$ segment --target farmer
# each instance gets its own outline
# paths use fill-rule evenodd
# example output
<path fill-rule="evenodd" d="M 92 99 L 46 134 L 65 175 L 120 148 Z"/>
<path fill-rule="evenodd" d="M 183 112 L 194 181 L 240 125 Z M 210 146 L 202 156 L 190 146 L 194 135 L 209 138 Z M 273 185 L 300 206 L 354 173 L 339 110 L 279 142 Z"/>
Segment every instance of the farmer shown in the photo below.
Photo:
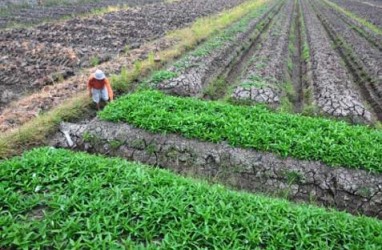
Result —
<path fill-rule="evenodd" d="M 97 110 L 100 110 L 100 101 L 102 100 L 106 102 L 114 100 L 113 99 L 113 92 L 109 81 L 101 70 L 97 69 L 95 72 L 90 78 L 87 84 L 87 86 L 89 93 L 89 97 L 92 97 L 93 100 L 96 104 Z"/>

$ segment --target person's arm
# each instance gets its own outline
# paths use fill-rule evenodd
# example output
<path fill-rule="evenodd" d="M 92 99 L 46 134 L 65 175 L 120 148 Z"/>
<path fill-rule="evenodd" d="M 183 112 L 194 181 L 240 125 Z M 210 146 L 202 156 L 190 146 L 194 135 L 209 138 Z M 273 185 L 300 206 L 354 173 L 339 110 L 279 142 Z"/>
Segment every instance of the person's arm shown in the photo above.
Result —
<path fill-rule="evenodd" d="M 92 95 L 92 91 L 91 93 L 92 88 L 91 83 L 92 78 L 91 76 L 88 80 L 87 85 L 88 94 L 91 98 Z"/>
<path fill-rule="evenodd" d="M 105 82 L 106 82 L 105 85 L 108 92 L 109 97 L 110 101 L 112 101 L 114 97 L 112 87 L 111 89 L 111 85 L 108 79 L 106 79 Z"/>

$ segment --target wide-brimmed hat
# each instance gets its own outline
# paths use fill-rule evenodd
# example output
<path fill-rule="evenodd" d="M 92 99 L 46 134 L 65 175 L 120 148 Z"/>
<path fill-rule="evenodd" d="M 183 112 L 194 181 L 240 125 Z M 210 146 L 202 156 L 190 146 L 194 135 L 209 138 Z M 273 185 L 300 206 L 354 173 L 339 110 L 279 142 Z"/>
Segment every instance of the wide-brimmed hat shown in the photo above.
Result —
<path fill-rule="evenodd" d="M 97 69 L 95 73 L 94 72 L 95 79 L 100 80 L 101 80 L 105 79 L 105 75 L 104 72 L 98 69 Z"/>

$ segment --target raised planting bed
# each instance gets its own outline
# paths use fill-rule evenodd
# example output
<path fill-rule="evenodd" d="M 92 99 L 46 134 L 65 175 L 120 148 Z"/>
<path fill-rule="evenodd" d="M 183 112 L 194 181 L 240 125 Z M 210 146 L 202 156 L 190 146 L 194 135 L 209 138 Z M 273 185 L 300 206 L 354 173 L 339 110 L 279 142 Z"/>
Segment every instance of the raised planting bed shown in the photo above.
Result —
<path fill-rule="evenodd" d="M 286 114 L 274 113 L 262 107 L 237 106 L 218 102 L 211 102 L 194 99 L 168 96 L 156 91 L 143 91 L 122 97 L 107 106 L 99 115 L 102 119 L 117 122 L 125 122 L 153 132 L 161 132 L 178 133 L 188 138 L 194 138 L 214 142 L 221 142 L 225 141 L 232 146 L 252 148 L 257 150 L 274 152 L 284 156 L 290 156 L 301 159 L 322 161 L 330 165 L 364 169 L 376 172 L 382 172 L 382 131 L 362 126 L 352 126 L 344 122 Z"/>
<path fill-rule="evenodd" d="M 52 84 L 52 80 L 60 80 L 66 77 L 68 70 L 75 73 L 81 68 L 95 66 L 116 56 L 121 53 L 125 53 L 132 49 L 139 47 L 145 43 L 164 36 L 166 32 L 184 27 L 199 18 L 213 14 L 238 5 L 245 0 L 227 0 L 223 1 L 207 0 L 194 0 L 192 1 L 178 1 L 171 3 L 158 3 L 87 18 L 75 18 L 67 21 L 54 24 L 46 24 L 30 29 L 23 28 L 0 31 L 1 43 L 0 58 L 1 62 L 0 86 L 13 86 L 0 89 L 8 93 L 1 98 L 0 109 L 5 106 L 5 102 L 14 100 L 27 93 L 41 90 L 44 86 Z"/>
<path fill-rule="evenodd" d="M 294 1 L 288 0 L 283 8 L 280 12 L 274 19 L 268 32 L 264 36 L 257 50 L 251 59 L 245 71 L 241 77 L 239 86 L 236 87 L 232 95 L 233 100 L 249 100 L 255 102 L 268 104 L 273 107 L 277 107 L 280 103 L 282 98 L 284 86 L 286 83 L 285 69 L 287 61 L 288 39 L 293 15 L 295 7 Z"/>
<path fill-rule="evenodd" d="M 157 88 L 168 93 L 184 96 L 202 96 L 205 89 L 215 79 L 226 72 L 234 62 L 244 54 L 251 46 L 252 41 L 255 40 L 280 9 L 284 1 L 277 3 L 273 1 L 259 1 L 257 6 L 246 16 L 226 30 L 222 31 L 214 37 L 205 42 L 176 62 L 165 71 L 161 71 L 154 75 L 151 81 L 152 85 Z"/>
<path fill-rule="evenodd" d="M 312 65 L 314 103 L 323 114 L 346 119 L 356 123 L 365 122 L 369 122 L 373 120 L 373 115 L 363 103 L 362 95 L 359 91 L 357 84 L 353 80 L 350 74 L 345 66 L 342 62 L 339 54 L 337 54 L 331 43 L 331 39 L 312 8 L 311 4 L 307 0 L 303 0 L 302 5 L 309 44 L 310 54 Z"/>
<path fill-rule="evenodd" d="M 211 143 L 198 140 L 188 139 L 180 135 L 164 133 L 154 133 L 123 123 L 112 123 L 95 119 L 90 122 L 77 124 L 69 123 L 62 123 L 60 130 L 50 141 L 50 146 L 67 148 L 111 156 L 118 156 L 130 160 L 170 169 L 182 174 L 196 176 L 225 184 L 232 187 L 258 193 L 263 193 L 296 201 L 323 205 L 356 214 L 362 214 L 382 219 L 382 175 L 370 173 L 366 171 L 339 167 L 334 168 L 317 161 L 303 161 L 291 158 L 281 157 L 275 154 L 258 151 L 250 149 L 236 148 L 223 143 Z"/>
<path fill-rule="evenodd" d="M 213 248 L 217 246 L 229 249 L 253 249 L 257 248 L 294 249 L 298 246 L 302 249 L 322 248 L 327 249 L 347 248 L 352 249 L 378 249 L 382 242 L 381 233 L 382 223 L 376 220 L 323 209 L 311 206 L 298 206 L 285 201 L 231 191 L 225 188 L 179 177 L 166 171 L 152 168 L 118 159 L 111 159 L 49 148 L 42 148 L 26 153 L 22 156 L 0 163 L 1 182 L 0 247 L 5 248 L 114 248 L 141 248 L 151 249 L 188 248 Z"/>

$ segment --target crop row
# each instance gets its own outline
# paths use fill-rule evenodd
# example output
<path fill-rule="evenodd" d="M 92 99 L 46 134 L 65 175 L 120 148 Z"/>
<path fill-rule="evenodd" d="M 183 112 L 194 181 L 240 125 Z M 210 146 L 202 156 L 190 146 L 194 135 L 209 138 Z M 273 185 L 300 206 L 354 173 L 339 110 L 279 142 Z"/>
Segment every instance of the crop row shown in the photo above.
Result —
<path fill-rule="evenodd" d="M 257 150 L 275 152 L 283 156 L 290 156 L 301 159 L 322 161 L 330 165 L 365 169 L 382 173 L 382 132 L 363 126 L 351 126 L 344 122 L 340 122 L 318 118 L 312 118 L 289 114 L 274 113 L 260 107 L 237 106 L 218 102 L 210 102 L 189 98 L 171 97 L 155 91 L 144 91 L 122 97 L 107 106 L 100 114 L 101 119 L 117 122 L 122 121 L 153 132 L 159 132 L 178 133 L 188 138 L 195 138 L 216 143 L 226 141 L 232 146 L 252 148 Z"/>
<path fill-rule="evenodd" d="M 263 40 L 247 66 L 245 71 L 241 77 L 239 86 L 234 91 L 232 97 L 237 100 L 250 100 L 259 103 L 264 103 L 276 105 L 279 105 L 281 100 L 284 87 L 283 85 L 286 79 L 285 74 L 286 56 L 288 48 L 288 38 L 295 6 L 294 5 L 294 1 L 288 0 L 283 8 L 278 15 L 274 18 L 273 23 Z"/>
<path fill-rule="evenodd" d="M 26 153 L 22 156 L 0 163 L 1 188 L 0 241 L 0 248 L 17 248 L 126 249 L 178 249 L 201 248 L 248 249 L 262 248 L 279 249 L 293 249 L 297 246 L 301 249 L 337 249 L 341 248 L 356 249 L 377 249 L 382 243 L 381 233 L 382 225 L 378 220 L 362 217 L 355 217 L 348 214 L 305 205 L 295 205 L 283 200 L 273 199 L 228 190 L 221 186 L 211 186 L 205 183 L 179 177 L 166 171 L 114 158 L 107 158 L 51 148 L 40 148 Z"/>
<path fill-rule="evenodd" d="M 313 90 L 315 103 L 323 114 L 339 117 L 346 118 L 354 122 L 371 121 L 372 115 L 365 106 L 361 95 L 356 85 L 353 81 L 350 74 L 345 66 L 341 62 L 341 57 L 336 52 L 331 44 L 331 40 L 324 27 L 315 13 L 311 5 L 307 0 L 301 1 L 306 25 L 313 72 Z"/>
<path fill-rule="evenodd" d="M 342 18 L 338 18 L 337 12 L 333 10 L 330 6 L 313 2 L 316 10 L 320 19 L 332 38 L 335 42 L 338 49 L 348 65 L 359 86 L 361 93 L 364 93 L 365 99 L 369 101 L 374 110 L 380 120 L 382 116 L 382 100 L 380 97 L 382 93 L 382 68 L 381 64 L 382 58 L 382 53 L 379 48 L 374 46 L 366 37 L 360 35 L 357 31 L 357 29 L 350 26 Z"/>
<path fill-rule="evenodd" d="M 248 40 L 253 41 L 260 33 L 264 27 L 278 11 L 281 4 L 275 5 L 273 1 L 259 1 L 258 7 L 238 22 L 231 26 L 231 27 L 210 39 L 194 50 L 187 54 L 179 60 L 165 72 L 160 74 L 156 74 L 152 80 L 156 87 L 167 92 L 185 96 L 190 96 L 201 95 L 202 91 L 210 82 L 223 73 L 226 68 L 238 57 L 246 50 L 245 44 Z"/>

